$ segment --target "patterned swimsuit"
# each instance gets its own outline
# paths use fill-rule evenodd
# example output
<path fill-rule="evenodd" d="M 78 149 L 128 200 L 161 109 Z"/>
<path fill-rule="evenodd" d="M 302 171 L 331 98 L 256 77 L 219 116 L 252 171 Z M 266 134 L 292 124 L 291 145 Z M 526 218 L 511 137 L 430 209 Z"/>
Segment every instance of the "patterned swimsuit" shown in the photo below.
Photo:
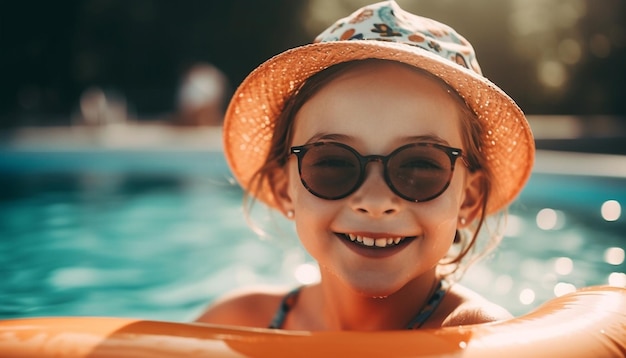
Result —
<path fill-rule="evenodd" d="M 444 285 L 444 281 L 439 281 L 437 287 L 432 295 L 419 313 L 413 317 L 405 329 L 418 329 L 423 325 L 436 309 L 443 299 L 447 290 L 447 285 Z M 300 286 L 288 293 L 282 300 L 280 305 L 268 328 L 281 329 L 289 312 L 295 305 L 302 287 Z"/>

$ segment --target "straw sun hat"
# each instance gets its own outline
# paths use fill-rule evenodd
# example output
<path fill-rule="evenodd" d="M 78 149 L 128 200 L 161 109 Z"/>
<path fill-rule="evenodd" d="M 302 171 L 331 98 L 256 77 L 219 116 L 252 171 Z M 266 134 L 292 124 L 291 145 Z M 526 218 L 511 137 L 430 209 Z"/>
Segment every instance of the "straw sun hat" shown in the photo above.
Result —
<path fill-rule="evenodd" d="M 296 92 L 306 79 L 329 66 L 347 61 L 373 58 L 397 61 L 423 69 L 437 76 L 454 88 L 477 115 L 483 129 L 482 148 L 494 180 L 486 213 L 493 213 L 505 207 L 518 195 L 530 175 L 534 158 L 534 140 L 526 118 L 514 101 L 493 83 L 483 77 L 471 44 L 448 26 L 427 18 L 417 16 L 404 11 L 393 1 L 386 1 L 361 8 L 349 16 L 338 21 L 318 36 L 314 43 L 288 50 L 266 61 L 249 74 L 236 91 L 226 112 L 224 123 L 224 151 L 232 172 L 243 188 L 249 188 L 251 178 L 264 162 L 268 153 L 275 122 L 287 98 Z M 276 207 L 276 202 L 265 182 L 256 197 L 272 207 Z"/>

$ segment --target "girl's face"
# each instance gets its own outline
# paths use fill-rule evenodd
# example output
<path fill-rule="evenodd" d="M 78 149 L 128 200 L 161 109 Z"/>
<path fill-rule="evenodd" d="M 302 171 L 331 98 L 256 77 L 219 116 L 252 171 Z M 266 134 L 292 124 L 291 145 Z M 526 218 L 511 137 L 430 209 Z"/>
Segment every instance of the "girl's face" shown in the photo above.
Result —
<path fill-rule="evenodd" d="M 471 174 L 459 158 L 449 187 L 438 198 L 416 204 L 397 196 L 385 183 L 381 162 L 371 162 L 367 165 L 365 181 L 354 193 L 340 200 L 324 200 L 310 193 L 299 180 L 297 157 L 291 155 L 286 166 L 286 176 L 277 183 L 276 192 L 283 210 L 294 210 L 296 227 L 301 243 L 318 262 L 324 278 L 336 279 L 367 296 L 388 296 L 433 269 L 450 248 L 461 216 L 471 222 L 472 208 L 479 200 L 474 178 L 478 174 Z M 314 142 L 329 141 L 347 144 L 363 155 L 386 155 L 403 145 L 418 142 L 436 143 L 463 149 L 458 104 L 444 88 L 433 79 L 407 67 L 393 62 L 370 62 L 353 68 L 334 79 L 317 92 L 298 112 L 295 119 L 292 146 L 298 146 Z M 360 237 L 364 240 L 381 239 L 401 239 L 400 244 L 387 247 L 368 247 L 350 240 L 350 235 Z"/>

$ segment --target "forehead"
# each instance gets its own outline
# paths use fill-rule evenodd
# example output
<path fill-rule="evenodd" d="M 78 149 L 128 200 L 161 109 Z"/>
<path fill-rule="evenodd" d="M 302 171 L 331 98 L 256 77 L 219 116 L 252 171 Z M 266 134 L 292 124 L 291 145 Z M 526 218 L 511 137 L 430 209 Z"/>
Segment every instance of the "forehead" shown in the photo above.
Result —
<path fill-rule="evenodd" d="M 415 137 L 428 136 L 440 138 L 445 142 L 453 146 L 461 147 L 460 104 L 438 80 L 406 65 L 387 61 L 368 62 L 351 67 L 327 83 L 301 107 L 295 118 L 293 144 L 298 145 L 313 141 L 320 135 L 337 134 L 368 151 L 382 152 L 391 150 Z"/>

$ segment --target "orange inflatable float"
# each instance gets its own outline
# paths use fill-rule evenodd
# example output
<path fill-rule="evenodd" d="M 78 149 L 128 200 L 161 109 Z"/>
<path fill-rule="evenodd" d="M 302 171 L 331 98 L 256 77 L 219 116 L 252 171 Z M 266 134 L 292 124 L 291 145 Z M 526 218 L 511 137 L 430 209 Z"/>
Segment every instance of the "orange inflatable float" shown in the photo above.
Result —
<path fill-rule="evenodd" d="M 582 289 L 573 293 L 553 299 L 529 314 L 503 322 L 487 324 L 414 331 L 354 332 L 312 332 L 241 328 L 185 323 L 160 322 L 121 318 L 26 318 L 0 321 L 0 356 L 5 357 L 190 357 L 435 357 L 626 357 L 626 288 L 598 286 Z"/>

